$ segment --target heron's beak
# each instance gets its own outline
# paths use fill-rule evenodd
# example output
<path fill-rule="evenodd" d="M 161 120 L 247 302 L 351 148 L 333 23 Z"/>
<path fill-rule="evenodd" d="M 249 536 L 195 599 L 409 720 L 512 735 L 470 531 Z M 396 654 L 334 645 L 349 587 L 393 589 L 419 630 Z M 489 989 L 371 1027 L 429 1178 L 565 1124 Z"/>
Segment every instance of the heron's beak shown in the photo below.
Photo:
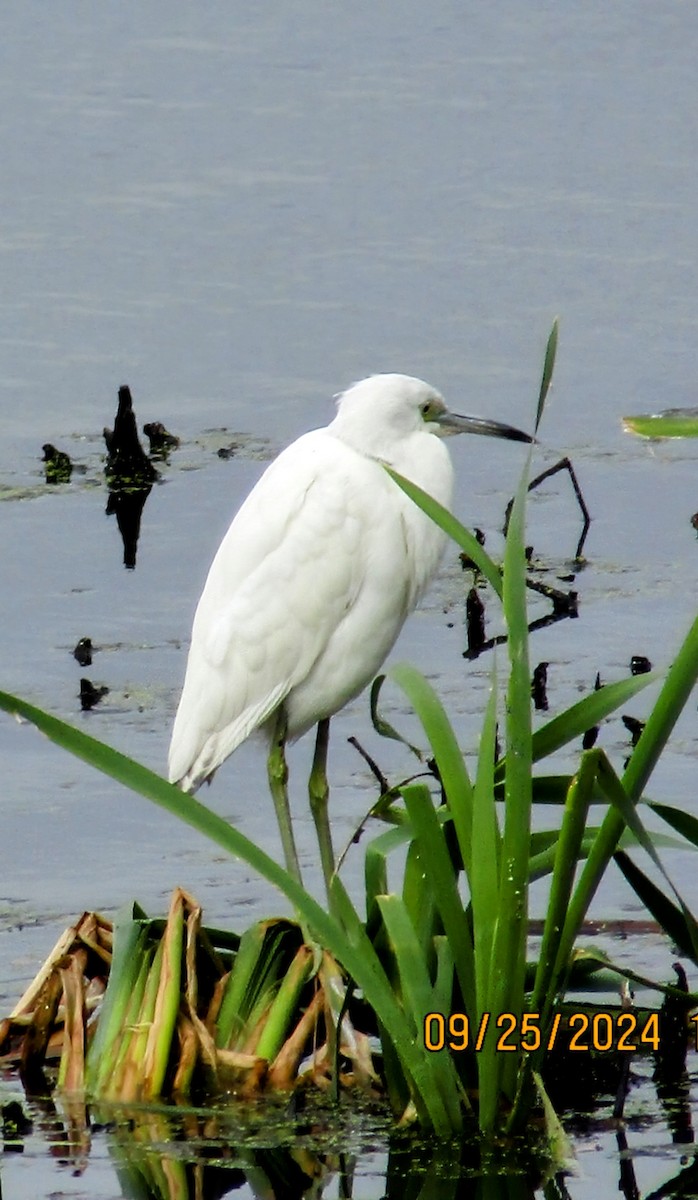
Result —
<path fill-rule="evenodd" d="M 444 412 L 435 418 L 445 435 L 454 435 L 460 433 L 476 434 L 530 443 L 535 440 L 532 436 L 518 429 L 507 424 L 483 418 L 471 416 L 465 416 L 449 412 Z"/>

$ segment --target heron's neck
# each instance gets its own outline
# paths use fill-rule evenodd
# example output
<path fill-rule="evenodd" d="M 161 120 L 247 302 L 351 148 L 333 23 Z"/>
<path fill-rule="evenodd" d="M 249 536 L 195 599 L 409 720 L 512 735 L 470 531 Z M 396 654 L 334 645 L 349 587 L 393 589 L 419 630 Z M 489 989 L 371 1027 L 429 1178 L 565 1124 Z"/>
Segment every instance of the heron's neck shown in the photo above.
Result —
<path fill-rule="evenodd" d="M 374 429 L 358 431 L 347 422 L 342 425 L 337 418 L 326 431 L 363 456 L 386 464 L 419 486 L 446 506 L 451 507 L 453 488 L 453 469 L 449 452 L 443 440 L 436 435 L 417 431 L 396 441 L 394 437 L 386 437 Z"/>

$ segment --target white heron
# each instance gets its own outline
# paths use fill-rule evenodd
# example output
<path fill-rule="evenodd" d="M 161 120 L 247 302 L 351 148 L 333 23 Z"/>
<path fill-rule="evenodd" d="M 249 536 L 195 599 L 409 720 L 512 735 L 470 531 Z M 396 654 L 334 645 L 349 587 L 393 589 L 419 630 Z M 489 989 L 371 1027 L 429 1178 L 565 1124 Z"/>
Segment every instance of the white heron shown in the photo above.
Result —
<path fill-rule="evenodd" d="M 530 442 L 528 434 L 498 422 L 450 413 L 438 391 L 419 379 L 386 373 L 357 382 L 339 397 L 335 419 L 326 427 L 303 434 L 271 463 L 237 512 L 215 555 L 195 614 L 185 680 L 173 730 L 169 756 L 169 780 L 193 793 L 251 733 L 260 730 L 270 743 L 268 773 L 288 869 L 301 878 L 288 805 L 285 743 L 319 726 L 309 788 L 327 886 L 335 865 L 327 812 L 326 755 L 330 717 L 361 692 L 375 676 L 435 572 L 444 548 L 446 536 L 393 482 L 381 464 L 386 463 L 448 507 L 452 506 L 453 466 L 441 436 L 466 432 Z"/>

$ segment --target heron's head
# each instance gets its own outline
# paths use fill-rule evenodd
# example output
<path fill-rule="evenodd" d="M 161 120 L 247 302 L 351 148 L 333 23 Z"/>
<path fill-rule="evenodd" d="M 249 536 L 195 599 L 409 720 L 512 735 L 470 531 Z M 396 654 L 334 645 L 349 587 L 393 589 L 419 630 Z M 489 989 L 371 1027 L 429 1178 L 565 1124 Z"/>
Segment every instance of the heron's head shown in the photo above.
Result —
<path fill-rule="evenodd" d="M 399 374 L 381 374 L 372 376 L 355 384 L 337 398 L 338 412 L 331 428 L 336 435 L 364 452 L 384 454 L 386 449 L 405 437 L 421 432 L 445 436 L 466 432 L 528 442 L 533 441 L 529 435 L 511 426 L 479 417 L 463 416 L 450 412 L 439 392 L 421 379 Z"/>

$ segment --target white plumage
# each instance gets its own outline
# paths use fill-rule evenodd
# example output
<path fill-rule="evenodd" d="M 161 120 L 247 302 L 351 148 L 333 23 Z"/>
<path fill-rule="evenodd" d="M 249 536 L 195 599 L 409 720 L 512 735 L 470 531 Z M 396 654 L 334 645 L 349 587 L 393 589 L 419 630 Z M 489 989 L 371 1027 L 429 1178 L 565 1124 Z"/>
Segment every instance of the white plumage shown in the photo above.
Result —
<path fill-rule="evenodd" d="M 530 440 L 510 427 L 448 413 L 440 394 L 423 381 L 400 375 L 376 375 L 353 386 L 339 398 L 336 418 L 325 428 L 307 433 L 282 452 L 264 473 L 235 516 L 214 558 L 195 616 L 184 685 L 172 735 L 169 760 L 169 779 L 194 792 L 256 728 L 271 732 L 281 705 L 286 717 L 288 739 L 296 738 L 354 698 L 375 676 L 436 569 L 444 547 L 444 535 L 391 480 L 380 463 L 386 462 L 449 507 L 452 501 L 453 469 L 447 448 L 437 434 L 464 430 Z"/>

